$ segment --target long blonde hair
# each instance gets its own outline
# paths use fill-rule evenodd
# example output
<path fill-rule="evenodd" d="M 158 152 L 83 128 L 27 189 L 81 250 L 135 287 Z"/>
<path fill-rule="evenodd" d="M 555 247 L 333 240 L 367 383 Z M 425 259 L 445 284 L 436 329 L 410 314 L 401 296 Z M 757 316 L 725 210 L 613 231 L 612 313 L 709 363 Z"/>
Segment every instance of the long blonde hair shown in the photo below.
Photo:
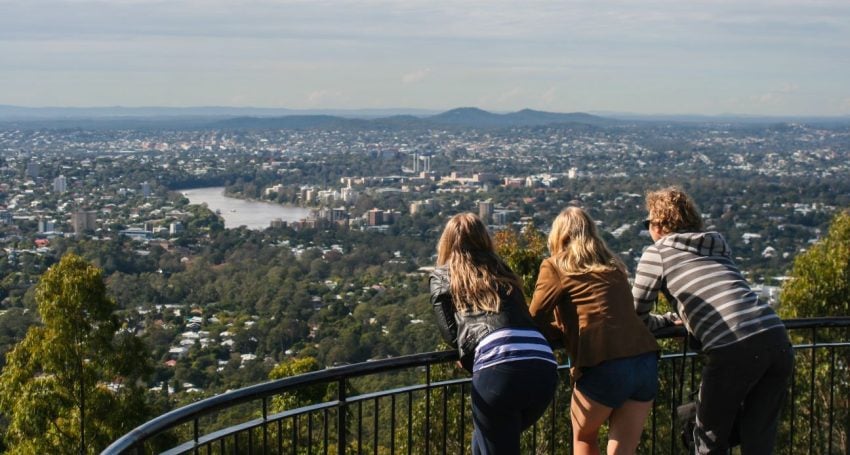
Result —
<path fill-rule="evenodd" d="M 499 312 L 501 299 L 499 293 L 500 288 L 509 293 L 514 289 L 522 290 L 522 282 L 495 252 L 493 242 L 485 226 L 479 217 L 472 213 L 460 213 L 449 219 L 439 241 L 437 251 L 437 266 L 448 265 L 450 280 L 450 289 L 454 304 L 458 310 L 471 309 L 493 312 Z"/>
<path fill-rule="evenodd" d="M 599 236 L 594 222 L 584 210 L 578 207 L 568 207 L 560 212 L 554 221 L 548 239 L 548 247 L 556 266 L 565 274 L 574 274 L 615 270 L 619 270 L 626 274 L 625 265 L 607 246 L 603 239 Z"/>

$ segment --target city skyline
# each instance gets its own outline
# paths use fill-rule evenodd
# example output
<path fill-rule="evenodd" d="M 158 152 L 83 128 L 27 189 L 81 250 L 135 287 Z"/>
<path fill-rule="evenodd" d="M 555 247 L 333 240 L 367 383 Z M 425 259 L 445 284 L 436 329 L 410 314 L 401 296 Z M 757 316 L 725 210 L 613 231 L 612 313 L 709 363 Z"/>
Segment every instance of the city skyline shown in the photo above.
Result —
<path fill-rule="evenodd" d="M 300 109 L 422 109 L 439 111 L 465 105 L 503 112 L 528 108 L 558 112 L 618 112 L 653 114 L 842 116 L 850 113 L 850 3 L 838 1 L 766 0 L 673 2 L 579 1 L 354 1 L 255 1 L 63 0 L 0 1 L 5 12 L 0 19 L 0 105 L 80 107 L 97 106 L 234 106 Z"/>

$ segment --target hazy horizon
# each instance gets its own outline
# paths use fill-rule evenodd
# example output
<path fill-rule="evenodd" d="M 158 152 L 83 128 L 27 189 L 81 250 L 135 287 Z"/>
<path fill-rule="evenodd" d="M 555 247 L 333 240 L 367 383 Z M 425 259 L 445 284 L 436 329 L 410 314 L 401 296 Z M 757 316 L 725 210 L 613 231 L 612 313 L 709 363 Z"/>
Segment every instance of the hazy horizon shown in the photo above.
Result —
<path fill-rule="evenodd" d="M 356 1 L 254 0 L 234 1 L 145 0 L 0 0 L 4 13 L 0 19 L 0 105 L 63 108 L 122 107 L 198 108 L 203 107 L 309 110 L 419 110 L 440 112 L 467 105 L 493 112 L 512 112 L 527 108 L 544 111 L 668 115 L 824 117 L 850 116 L 850 2 L 835 0 L 699 0 L 686 3 L 664 0 L 635 3 L 624 0 L 511 1 L 503 0 L 366 0 Z"/>

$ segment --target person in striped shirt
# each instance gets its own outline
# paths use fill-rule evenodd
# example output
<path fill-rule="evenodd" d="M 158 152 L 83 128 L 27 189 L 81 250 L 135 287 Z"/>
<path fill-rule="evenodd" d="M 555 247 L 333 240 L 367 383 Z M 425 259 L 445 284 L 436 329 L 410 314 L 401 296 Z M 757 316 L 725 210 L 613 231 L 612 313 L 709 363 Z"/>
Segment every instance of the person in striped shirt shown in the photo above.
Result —
<path fill-rule="evenodd" d="M 706 357 L 697 402 L 697 418 L 694 432 L 695 450 L 698 454 L 727 454 L 736 416 L 740 425 L 738 437 L 743 455 L 772 453 L 776 436 L 779 414 L 793 368 L 793 352 L 782 321 L 768 304 L 758 298 L 732 259 L 729 247 L 720 233 L 704 230 L 702 219 L 694 201 L 680 188 L 669 187 L 646 194 L 648 217 L 644 223 L 654 243 L 644 251 L 637 266 L 632 293 L 637 313 L 650 329 L 681 323 L 697 341 Z M 661 315 L 652 313 L 660 292 L 677 311 Z"/>
<path fill-rule="evenodd" d="M 429 280 L 431 299 L 439 329 L 444 339 L 458 349 L 461 365 L 472 373 L 472 411 L 474 427 L 472 446 L 474 454 L 494 454 L 515 455 L 520 453 L 520 433 L 538 420 L 553 398 L 557 382 L 557 363 L 551 348 L 529 315 L 523 294 L 521 280 L 496 253 L 489 233 L 479 217 L 471 213 L 461 213 L 449 219 L 439 241 L 437 251 L 437 265 Z"/>

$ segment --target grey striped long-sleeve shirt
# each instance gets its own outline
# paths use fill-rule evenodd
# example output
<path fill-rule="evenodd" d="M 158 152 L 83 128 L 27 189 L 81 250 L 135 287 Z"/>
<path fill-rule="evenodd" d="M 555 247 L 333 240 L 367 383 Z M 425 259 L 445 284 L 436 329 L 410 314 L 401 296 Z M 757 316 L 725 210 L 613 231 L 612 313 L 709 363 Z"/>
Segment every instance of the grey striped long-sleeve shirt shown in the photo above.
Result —
<path fill-rule="evenodd" d="M 673 314 L 660 315 L 651 313 L 661 291 L 675 307 L 688 331 L 700 341 L 704 351 L 734 343 L 748 337 L 784 325 L 776 313 L 753 292 L 733 261 L 726 240 L 718 232 L 697 232 L 693 233 L 673 233 L 662 238 L 645 250 L 638 264 L 633 289 L 636 311 L 651 330 L 672 324 Z"/>

